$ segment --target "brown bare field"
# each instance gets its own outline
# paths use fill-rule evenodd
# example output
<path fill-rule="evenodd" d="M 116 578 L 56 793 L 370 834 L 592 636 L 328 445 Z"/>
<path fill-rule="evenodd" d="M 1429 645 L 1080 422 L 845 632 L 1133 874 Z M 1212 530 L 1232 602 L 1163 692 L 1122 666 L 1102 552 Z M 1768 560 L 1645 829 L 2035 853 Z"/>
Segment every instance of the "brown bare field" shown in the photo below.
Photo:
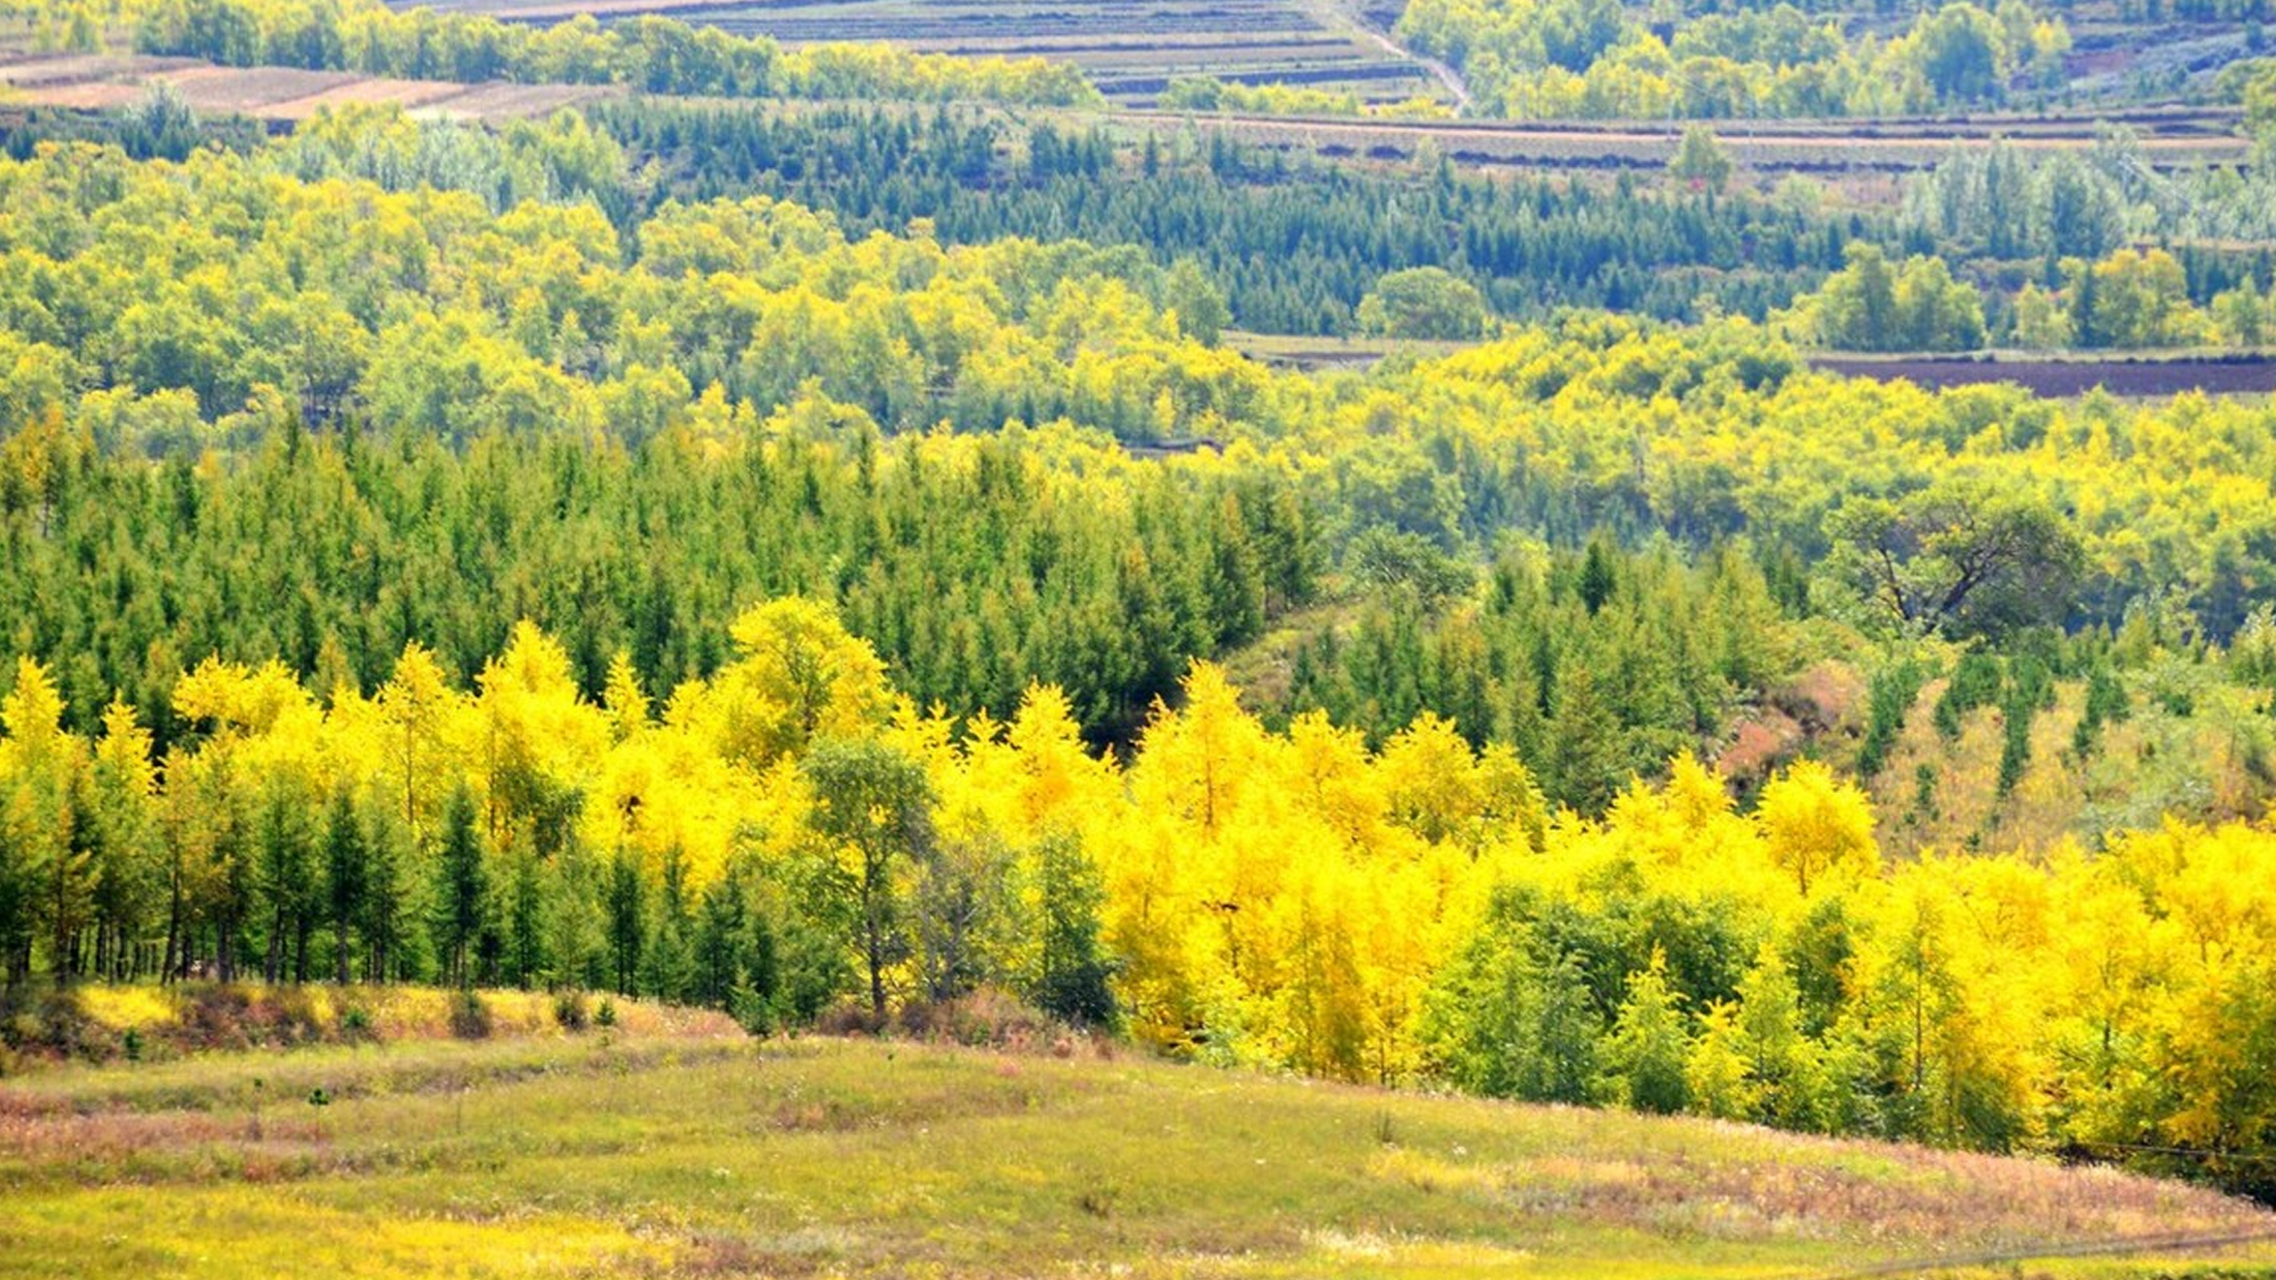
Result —
<path fill-rule="evenodd" d="M 1665 126 L 1628 123 L 1524 123 L 1351 120 L 1339 118 L 1203 116 L 1208 125 L 1251 142 L 1313 150 L 1332 157 L 1407 159 L 1426 145 L 1458 163 L 1486 166 L 1657 168 L 1673 155 L 1679 136 Z M 2050 151 L 2092 145 L 2096 122 L 2089 116 L 2026 118 L 1979 117 L 1944 121 L 1856 121 L 1780 122 L 1755 126 L 1724 122 L 1723 142 L 1740 164 L 1759 170 L 1808 172 L 1897 171 L 1929 167 L 1949 157 L 1955 147 L 1987 147 L 2002 137 L 2027 150 Z M 2208 122 L 2227 117 L 2206 109 L 2140 121 L 2142 152 L 2158 169 L 2245 161 L 2250 147 L 2240 135 L 2211 132 Z M 1112 117 L 1127 126 L 1174 132 L 1195 118 L 1175 112 L 1123 110 Z"/>
<path fill-rule="evenodd" d="M 1813 367 L 1847 376 L 1891 380 L 1905 379 L 1923 387 L 1937 388 L 1994 383 L 2016 383 L 2046 397 L 2077 396 L 2099 387 L 2113 395 L 2132 397 L 2163 397 L 2196 390 L 2211 394 L 2265 394 L 2276 392 L 2276 359 L 2257 355 L 2220 357 L 2138 357 L 2041 359 L 2019 358 L 1981 359 L 1966 357 L 1814 357 Z"/>
<path fill-rule="evenodd" d="M 351 73 L 310 71 L 290 68 L 236 69 L 202 64 L 159 74 L 148 79 L 164 81 L 178 91 L 192 108 L 202 113 L 255 114 L 268 105 L 329 92 L 357 83 L 361 78 Z"/>
<path fill-rule="evenodd" d="M 18 103 L 86 110 L 114 109 L 134 103 L 156 82 L 171 84 L 198 111 L 215 114 L 230 113 L 283 124 L 310 118 L 325 107 L 392 102 L 416 113 L 492 121 L 537 117 L 600 98 L 621 95 L 624 91 L 613 86 L 512 84 L 500 82 L 471 85 L 447 81 L 418 81 L 286 68 L 233 68 L 180 58 L 75 56 L 24 57 L 0 63 L 0 84 L 10 86 Z"/>
<path fill-rule="evenodd" d="M 1367 30 L 1341 8 L 1308 0 L 1008 0 L 975 4 L 962 0 L 441 0 L 435 7 L 485 13 L 509 21 L 544 25 L 588 13 L 606 23 L 643 15 L 662 15 L 740 35 L 767 36 L 792 46 L 831 41 L 883 41 L 914 50 L 962 56 L 1043 56 L 1082 68 L 1111 100 L 1138 106 L 1153 100 L 1175 75 L 1207 74 L 1242 83 L 1314 84 L 1347 89 L 1373 100 L 1398 99 L 1439 89 L 1427 69 Z"/>
<path fill-rule="evenodd" d="M 467 86 L 462 93 L 431 104 L 431 109 L 438 113 L 464 118 L 490 120 L 542 117 L 563 109 L 606 98 L 622 96 L 624 91 L 614 86 L 571 85 L 528 85 L 503 82 Z"/>
<path fill-rule="evenodd" d="M 1244 331 L 1228 331 L 1222 336 L 1227 344 L 1253 360 L 1281 367 L 1311 370 L 1368 368 L 1395 353 L 1411 354 L 1421 358 L 1438 358 L 1476 344 L 1458 341 L 1264 334 Z"/>
<path fill-rule="evenodd" d="M 280 123 L 306 118 L 325 106 L 353 102 L 391 102 L 452 117 L 499 120 L 541 115 L 625 90 L 590 86 L 414 82 L 275 68 L 221 68 L 188 59 L 50 54 L 0 59 L 0 81 L 27 104 L 98 110 L 128 104 L 154 79 L 168 79 L 202 111 L 233 111 Z M 2000 138 L 2031 151 L 2089 147 L 2103 118 L 2137 129 L 2145 157 L 2158 169 L 2245 162 L 2249 151 L 2232 108 L 2145 108 L 2099 117 L 2083 113 L 1857 121 L 1792 121 L 1756 126 L 1725 123 L 1724 141 L 1741 164 L 1760 172 L 1805 172 L 1855 177 L 1932 167 L 1958 147 L 1987 147 Z M 1403 162 L 1427 151 L 1476 167 L 1658 169 L 1672 156 L 1678 138 L 1665 124 L 1575 122 L 1521 123 L 1333 118 L 1209 116 L 1198 122 L 1254 144 L 1313 151 L 1331 158 Z M 1404 96 L 1423 85 L 1406 67 L 1379 60 L 1317 61 L 1267 71 L 1223 65 L 1202 36 L 1152 50 L 1107 49 L 1100 81 L 1139 97 L 1159 90 L 1170 74 L 1204 70 L 1239 80 L 1279 79 L 1352 89 L 1367 97 Z M 1105 112 L 1038 112 L 1087 124 L 1104 120 L 1130 130 L 1170 133 L 1190 128 L 1195 116 L 1123 107 Z M 1312 55 L 1315 45 L 1262 45 L 1267 53 Z M 1366 52 L 1348 43 L 1334 46 L 1340 55 Z"/>
<path fill-rule="evenodd" d="M 21 89 L 31 90 L 49 87 L 148 76 L 171 70 L 203 66 L 199 60 L 187 58 L 165 58 L 137 55 L 80 54 L 11 55 L 0 56 L 0 82 Z"/>
<path fill-rule="evenodd" d="M 141 97 L 144 91 L 140 84 L 116 81 L 90 81 L 81 83 L 44 86 L 34 92 L 17 91 L 12 96 L 16 102 L 86 111 L 100 111 L 118 109 L 131 105 Z"/>

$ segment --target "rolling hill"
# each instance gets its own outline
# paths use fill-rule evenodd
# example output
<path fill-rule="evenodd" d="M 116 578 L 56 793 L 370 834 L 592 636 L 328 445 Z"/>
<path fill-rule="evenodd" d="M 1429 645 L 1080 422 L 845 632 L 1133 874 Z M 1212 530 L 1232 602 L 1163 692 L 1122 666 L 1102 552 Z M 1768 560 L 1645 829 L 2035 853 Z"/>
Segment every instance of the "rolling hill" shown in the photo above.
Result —
<path fill-rule="evenodd" d="M 2134 1240 L 2269 1235 L 2276 1215 L 2182 1185 L 2048 1163 L 1799 1136 L 1722 1123 L 1387 1092 L 1161 1062 L 1067 1040 L 1018 1052 L 823 1038 L 761 1041 L 643 1015 L 613 1030 L 233 1053 L 48 1071 L 0 1085 L 0 1276 L 373 1275 L 414 1276 L 1808 1276 L 1918 1273 L 1931 1263 L 2031 1257 Z M 2276 1243 L 2241 1248 L 2182 1247 L 1988 1274 L 2257 1275 L 2276 1262 Z"/>

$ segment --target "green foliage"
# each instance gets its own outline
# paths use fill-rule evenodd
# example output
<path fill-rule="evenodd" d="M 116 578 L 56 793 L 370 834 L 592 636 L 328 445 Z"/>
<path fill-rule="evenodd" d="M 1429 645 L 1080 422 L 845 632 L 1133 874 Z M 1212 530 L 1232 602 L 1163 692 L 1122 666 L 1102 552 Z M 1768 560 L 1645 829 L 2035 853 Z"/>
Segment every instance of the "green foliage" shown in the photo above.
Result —
<path fill-rule="evenodd" d="M 829 106 L 793 113 L 635 101 L 593 105 L 586 114 L 655 183 L 597 195 L 612 210 L 646 192 L 650 201 L 767 193 L 834 214 L 849 233 L 909 231 L 916 209 L 945 244 L 981 244 L 1009 236 L 1066 236 L 1139 248 L 1166 270 L 1189 257 L 1224 298 L 1235 325 L 1272 334 L 1350 332 L 1355 309 L 1385 273 L 1436 265 L 1480 290 L 1496 315 L 1541 319 L 1568 305 L 1609 306 L 1672 319 L 1704 315 L 1704 306 L 1761 319 L 1841 261 L 1841 245 L 1854 235 L 1894 242 L 1895 228 L 1878 212 L 1832 219 L 1738 190 L 1721 197 L 1637 182 L 1477 176 L 1449 168 L 1423 174 L 1328 163 L 1210 133 L 1204 146 L 1185 146 L 1149 131 L 1138 148 L 1118 149 L 1108 134 L 1037 124 L 1018 149 L 1000 125 L 943 113 L 921 118 Z M 476 154 L 482 145 L 425 124 L 420 148 L 451 156 Z M 1193 309 L 1169 296 L 1187 331 L 1208 338 Z M 502 156 L 482 172 L 509 171 Z"/>
<path fill-rule="evenodd" d="M 1702 125 L 1686 126 L 1676 154 L 1670 159 L 1668 169 L 1672 176 L 1712 191 L 1720 191 L 1729 183 L 1735 164 L 1712 130 Z"/>
<path fill-rule="evenodd" d="M 2062 515 L 2042 503 L 1998 494 L 1964 481 L 1946 481 L 1895 502 L 1871 498 L 1852 499 L 1828 517 L 1827 534 L 1834 544 L 1834 567 L 1865 600 L 1902 628 L 1997 638 L 2028 627 L 2060 625 L 2070 621 L 2077 580 L 2084 568 L 2084 552 L 2077 534 Z"/>
<path fill-rule="evenodd" d="M 1417 267 L 1385 275 L 1359 304 L 1355 317 L 1362 332 L 1398 338 L 1437 340 L 1467 340 L 1479 337 L 1487 321 L 1483 295 L 1473 286 L 1438 267 Z"/>
<path fill-rule="evenodd" d="M 1481 929 L 1447 971 L 1433 995 L 1433 1014 L 1424 1031 L 1439 1070 L 1463 1089 L 1492 1096 L 1573 1103 L 1589 1100 L 1596 1079 L 1602 1026 L 1574 955 L 1552 951 L 1525 921 L 1523 905 L 1504 899 L 1494 905 L 1494 927 Z"/>
<path fill-rule="evenodd" d="M 1997 703 L 2004 679 L 2002 664 L 1996 655 L 1980 650 L 1969 650 L 1962 655 L 1934 708 L 1934 721 L 1938 734 L 1948 742 L 1957 739 L 1961 731 L 1961 721 L 1971 710 Z"/>
<path fill-rule="evenodd" d="M 1997 782 L 1997 794 L 2003 797 L 2013 791 L 2029 761 L 2031 748 L 2030 725 L 2039 710 L 2053 702 L 2052 677 L 2043 664 L 2026 654 L 2012 662 L 2009 684 L 2002 702 L 2003 746 Z"/>
<path fill-rule="evenodd" d="M 1605 1045 L 1610 1092 L 1620 1101 L 1636 1110 L 1670 1115 L 1685 1110 L 1691 1101 L 1686 1069 L 1693 1048 L 1677 995 L 1667 987 L 1665 955 L 1656 951 L 1651 965 L 1629 976 L 1627 995 L 1617 1013 Z"/>
<path fill-rule="evenodd" d="M 1775 604 L 1759 567 L 1738 547 L 1722 547 L 1691 559 L 1664 545 L 1631 554 L 1600 536 L 1580 554 L 1509 554 L 1494 564 L 1483 600 L 1441 607 L 1448 594 L 1386 589 L 1372 596 L 1349 633 L 1328 629 L 1296 649 L 1284 714 L 1319 709 L 1381 742 L 1426 710 L 1449 718 L 1470 743 L 1510 742 L 1537 767 L 1550 800 L 1593 815 L 1637 774 L 1657 775 L 1676 751 L 1700 748 L 1724 729 L 1735 706 L 1764 698 L 1775 684 L 1790 677 L 1797 638 Z M 1367 574 L 1360 579 L 1374 586 L 1386 575 Z"/>
<path fill-rule="evenodd" d="M 343 985 L 349 981 L 351 960 L 350 935 L 369 910 L 370 877 L 369 858 L 362 820 L 350 792 L 343 788 L 335 793 L 325 827 L 325 901 L 334 935 L 335 980 Z"/>
<path fill-rule="evenodd" d="M 1520 118 L 1590 117 L 1627 119 L 1918 113 L 2006 100 L 2017 82 L 2046 81 L 2058 75 L 2071 38 L 2059 20 L 2042 20 L 2021 0 L 2003 0 L 1995 13 L 1968 2 L 1921 10 L 1902 34 L 1883 42 L 1789 4 L 1732 6 L 1734 10 L 1660 24 L 1657 15 L 1606 0 L 1409 0 L 1398 28 L 1412 45 L 1462 65 L 1485 112 Z"/>
<path fill-rule="evenodd" d="M 443 957 L 444 976 L 451 983 L 470 990 L 477 974 L 478 948 L 490 918 L 489 892 L 482 839 L 476 828 L 475 803 L 471 791 L 462 785 L 453 791 L 445 816 L 437 865 L 435 935 Z M 467 999 L 471 1006 L 474 998 L 469 990 Z"/>
<path fill-rule="evenodd" d="M 1864 352 L 1970 350 L 1982 344 L 1985 334 L 1982 297 L 1974 287 L 1955 281 L 1942 258 L 1914 255 L 1893 271 L 1878 246 L 1854 242 L 1848 248 L 1848 266 L 1829 277 L 1817 293 L 1799 300 L 1796 309 L 1821 346 Z"/>
<path fill-rule="evenodd" d="M 817 883 L 826 897 L 820 909 L 826 918 L 840 919 L 865 971 L 872 1015 L 882 1019 L 886 1012 L 886 970 L 904 960 L 914 947 L 906 920 L 911 905 L 905 884 L 906 864 L 929 859 L 935 852 L 929 814 L 932 793 L 921 765 L 890 747 L 872 742 L 825 740 L 807 754 L 801 766 L 813 786 L 816 799 L 815 833 L 826 843 L 820 854 L 824 867 Z"/>
<path fill-rule="evenodd" d="M 1097 868 L 1070 838 L 1047 837 L 1037 852 L 1035 874 L 1041 921 L 1038 959 L 1028 994 L 1038 1009 L 1071 1025 L 1114 1029 L 1121 1014 L 1109 985 L 1117 966 L 1101 939 L 1104 895 Z"/>
<path fill-rule="evenodd" d="M 2131 713 L 2131 700 L 2120 680 L 2107 664 L 2098 662 L 2089 669 L 2083 708 L 2073 734 L 2072 753 L 2082 760 L 2096 751 L 2104 725 L 2125 721 Z"/>
<path fill-rule="evenodd" d="M 1874 673 L 1868 692 L 1867 722 L 1864 739 L 1860 745 L 1856 766 L 1859 776 L 1871 778 L 1879 774 L 1928 676 L 1926 666 L 1910 657 L 1882 667 Z M 1940 698 L 1937 713 L 1939 730 L 1945 725 L 1943 702 Z"/>

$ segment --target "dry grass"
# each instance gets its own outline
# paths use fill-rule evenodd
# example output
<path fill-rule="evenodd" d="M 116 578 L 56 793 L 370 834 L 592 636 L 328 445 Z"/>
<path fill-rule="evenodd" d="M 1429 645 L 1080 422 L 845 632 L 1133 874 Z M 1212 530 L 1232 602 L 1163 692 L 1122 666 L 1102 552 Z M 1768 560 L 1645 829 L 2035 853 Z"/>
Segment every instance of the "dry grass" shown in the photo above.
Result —
<path fill-rule="evenodd" d="M 480 1016 L 471 1020 L 460 993 L 416 987 L 183 983 L 171 986 L 75 986 L 61 990 L 20 988 L 0 998 L 0 1077 L 67 1060 L 101 1063 L 134 1058 L 146 1065 L 215 1052 L 465 1038 L 477 1034 L 505 1038 L 557 1038 L 571 1033 L 560 1024 L 554 996 L 543 992 L 489 991 L 478 994 Z M 614 1003 L 618 1029 L 638 1035 L 723 1034 L 734 1026 L 723 1014 L 620 999 Z"/>
<path fill-rule="evenodd" d="M 1155 1063 L 867 1041 L 766 1041 L 660 1026 L 644 1033 L 358 1046 L 57 1070 L 0 1089 L 0 1276 L 348 1275 L 959 1276 L 1799 1276 L 1886 1259 L 2032 1247 L 2048 1241 L 2276 1226 L 2266 1213 L 2207 1192 L 2110 1173 L 1789 1135 L 1711 1122 L 1408 1095 Z M 2160 1263 L 2071 1264 L 2059 1274 L 2151 1274 Z M 2276 1266 L 2267 1250 L 2229 1263 Z"/>

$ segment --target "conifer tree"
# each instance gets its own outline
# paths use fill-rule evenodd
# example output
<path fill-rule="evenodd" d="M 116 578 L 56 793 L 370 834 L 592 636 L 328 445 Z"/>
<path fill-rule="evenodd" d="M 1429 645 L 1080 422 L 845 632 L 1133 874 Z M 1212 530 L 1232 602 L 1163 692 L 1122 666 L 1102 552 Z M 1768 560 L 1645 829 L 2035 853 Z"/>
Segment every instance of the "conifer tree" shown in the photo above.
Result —
<path fill-rule="evenodd" d="M 489 888 L 475 801 L 471 789 L 462 783 L 452 790 L 445 811 L 438 851 L 435 929 L 446 983 L 470 988 L 476 981 L 477 948 L 488 920 Z"/>
<path fill-rule="evenodd" d="M 350 932 L 366 915 L 371 876 L 362 822 L 350 790 L 344 786 L 335 789 L 325 831 L 325 902 L 333 934 L 335 981 L 343 985 L 351 980 Z M 368 954 L 372 944 L 367 934 L 365 941 Z"/>

